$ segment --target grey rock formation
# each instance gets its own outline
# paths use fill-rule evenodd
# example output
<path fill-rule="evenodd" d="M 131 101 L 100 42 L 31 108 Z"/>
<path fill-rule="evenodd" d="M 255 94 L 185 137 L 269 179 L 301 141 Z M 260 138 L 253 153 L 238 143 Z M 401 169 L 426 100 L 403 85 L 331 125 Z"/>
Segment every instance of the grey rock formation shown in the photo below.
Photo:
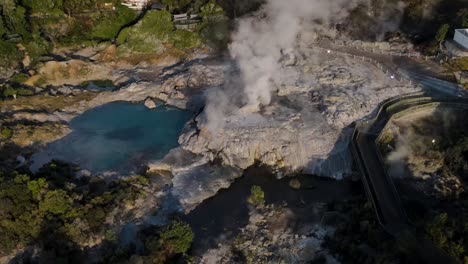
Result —
<path fill-rule="evenodd" d="M 111 102 L 118 101 L 124 101 L 139 102 L 144 101 L 149 97 L 163 101 L 170 105 L 185 109 L 193 110 L 197 111 L 204 103 L 204 98 L 203 93 L 207 88 L 221 85 L 224 81 L 224 73 L 229 65 L 222 62 L 213 62 L 209 60 L 197 60 L 180 65 L 169 67 L 162 71 L 161 75 L 150 81 L 141 80 L 130 84 L 112 92 L 102 92 L 95 98 L 88 103 L 88 108 L 94 107 Z M 119 74 L 129 74 L 124 71 Z"/>
<path fill-rule="evenodd" d="M 157 107 L 156 104 L 153 99 L 149 98 L 147 98 L 144 102 L 144 104 L 147 108 L 152 109 L 156 108 Z"/>
<path fill-rule="evenodd" d="M 168 171 L 173 175 L 172 186 L 170 193 L 172 200 L 178 201 L 172 204 L 173 210 L 176 211 L 180 208 L 186 212 L 190 211 L 207 198 L 214 196 L 218 191 L 229 187 L 234 180 L 242 175 L 242 171 L 237 168 L 209 162 L 205 157 L 188 152 L 180 148 L 177 148 L 170 151 L 168 155 L 163 159 L 154 163 L 149 165 L 149 171 Z"/>
<path fill-rule="evenodd" d="M 204 112 L 193 122 L 187 125 L 179 140 L 182 148 L 205 157 L 209 160 L 221 159 L 225 165 L 244 169 L 259 161 L 264 164 L 280 168 L 286 172 L 303 172 L 335 178 L 341 178 L 351 173 L 352 160 L 348 148 L 352 131 L 349 127 L 355 122 L 370 117 L 381 101 L 400 94 L 420 90 L 414 86 L 391 79 L 371 64 L 347 59 L 334 55 L 321 54 L 312 50 L 307 50 L 297 58 L 297 62 L 294 67 L 285 68 L 283 82 L 273 97 L 272 103 L 257 112 L 247 111 L 241 109 L 228 112 L 221 120 L 215 120 L 223 125 L 213 130 L 210 125 L 209 113 Z"/>

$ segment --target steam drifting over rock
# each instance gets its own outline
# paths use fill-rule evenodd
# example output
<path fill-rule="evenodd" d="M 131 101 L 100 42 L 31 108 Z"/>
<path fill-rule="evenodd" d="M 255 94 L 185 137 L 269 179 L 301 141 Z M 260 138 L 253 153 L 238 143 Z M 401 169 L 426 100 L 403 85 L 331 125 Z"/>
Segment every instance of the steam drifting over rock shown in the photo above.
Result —
<path fill-rule="evenodd" d="M 417 91 L 415 87 L 389 78 L 374 65 L 317 50 L 312 46 L 310 37 L 329 29 L 346 18 L 349 10 L 357 6 L 359 1 L 329 0 L 295 0 L 291 1 L 271 0 L 254 16 L 241 19 L 233 36 L 229 50 L 237 69 L 225 75 L 227 79 L 222 88 L 211 90 L 207 96 L 207 104 L 204 110 L 191 124 L 187 125 L 179 140 L 181 147 L 193 153 L 203 155 L 209 160 L 220 160 L 226 165 L 244 169 L 258 162 L 283 169 L 286 173 L 299 171 L 337 178 L 341 178 L 351 171 L 351 159 L 348 147 L 351 131 L 348 127 L 355 121 L 365 118 L 373 112 L 378 103 L 390 97 L 403 93 Z"/>
<path fill-rule="evenodd" d="M 270 104 L 273 91 L 282 85 L 285 76 L 283 70 L 282 59 L 286 52 L 294 51 L 300 33 L 306 29 L 310 31 L 315 26 L 322 26 L 336 23 L 346 17 L 349 10 L 357 5 L 357 0 L 293 0 L 289 1 L 277 0 L 269 0 L 256 15 L 239 20 L 237 28 L 232 37 L 232 42 L 229 48 L 230 54 L 239 67 L 242 83 L 234 82 L 235 86 L 226 89 L 236 89 L 237 93 L 229 93 L 229 96 L 217 92 L 215 96 L 211 96 L 207 106 L 207 114 L 211 128 L 219 128 L 223 113 L 234 110 L 227 105 L 233 103 L 232 95 L 241 96 L 240 108 L 244 111 L 250 112 L 259 110 L 261 106 L 265 106 Z"/>

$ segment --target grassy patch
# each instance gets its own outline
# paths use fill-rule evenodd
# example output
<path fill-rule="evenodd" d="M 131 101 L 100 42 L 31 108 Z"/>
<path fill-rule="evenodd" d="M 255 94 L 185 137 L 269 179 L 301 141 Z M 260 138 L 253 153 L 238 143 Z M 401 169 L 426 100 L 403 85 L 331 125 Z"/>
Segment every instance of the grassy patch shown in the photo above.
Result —
<path fill-rule="evenodd" d="M 201 45 L 202 41 L 200 36 L 198 33 L 184 30 L 176 30 L 170 34 L 170 38 L 169 40 L 172 45 L 176 48 L 183 50 L 186 50 L 195 48 Z"/>
<path fill-rule="evenodd" d="M 10 139 L 12 137 L 13 133 L 13 131 L 9 128 L 2 128 L 0 134 L 2 139 L 5 140 Z"/>
<path fill-rule="evenodd" d="M 28 81 L 29 77 L 28 75 L 23 73 L 20 73 L 15 75 L 9 80 L 11 83 L 20 84 L 24 83 L 27 79 Z"/>
<path fill-rule="evenodd" d="M 454 72 L 461 71 L 468 71 L 468 58 L 458 58 L 450 60 L 448 63 L 445 64 L 445 65 L 448 69 Z"/>
<path fill-rule="evenodd" d="M 29 97 L 21 97 L 16 100 L 6 100 L 0 102 L 0 110 L 4 111 L 35 110 L 48 112 L 50 113 L 55 111 L 58 109 L 63 109 L 79 103 L 84 100 L 86 101 L 90 100 L 96 96 L 96 93 L 90 92 L 84 92 L 72 97 L 63 96 L 59 96 L 53 97 L 42 95 L 37 95 Z"/>
<path fill-rule="evenodd" d="M 19 63 L 20 60 L 22 55 L 21 54 L 16 48 L 16 46 L 12 43 L 1 40 L 0 41 L 0 66 L 9 67 L 13 66 Z"/>

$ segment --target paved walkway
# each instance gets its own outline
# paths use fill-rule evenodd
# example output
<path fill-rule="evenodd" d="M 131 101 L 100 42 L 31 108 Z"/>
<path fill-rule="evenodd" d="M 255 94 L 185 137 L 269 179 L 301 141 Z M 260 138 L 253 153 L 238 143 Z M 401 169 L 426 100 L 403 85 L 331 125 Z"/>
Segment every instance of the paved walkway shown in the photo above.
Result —
<path fill-rule="evenodd" d="M 358 124 L 355 129 L 352 140 L 352 148 L 353 154 L 361 172 L 364 185 L 369 199 L 373 204 L 379 221 L 386 231 L 398 238 L 410 238 L 414 243 L 414 249 L 417 255 L 424 259 L 424 263 L 456 263 L 453 259 L 439 249 L 430 241 L 424 238 L 416 238 L 413 234 L 413 229 L 408 221 L 404 208 L 400 200 L 398 192 L 391 178 L 386 171 L 385 166 L 376 142 L 378 136 L 382 131 L 393 115 L 398 114 L 404 111 L 409 111 L 416 107 L 438 107 L 441 105 L 448 105 L 452 107 L 468 108 L 468 98 L 445 97 L 437 98 L 426 97 L 416 93 L 417 94 L 404 95 L 388 100 L 382 104 L 378 114 L 374 119 L 362 124 Z"/>
<path fill-rule="evenodd" d="M 338 46 L 329 43 L 327 44 L 316 44 L 315 47 L 331 51 L 330 56 L 337 52 L 349 56 L 353 56 L 357 59 L 364 59 L 376 64 L 383 71 L 396 78 L 403 79 L 416 83 L 426 88 L 426 91 L 430 93 L 441 94 L 458 97 L 468 97 L 468 92 L 455 83 L 449 82 L 441 79 L 445 70 L 444 68 L 431 60 L 425 60 L 423 56 L 419 57 L 413 57 L 390 55 L 362 50 L 350 47 Z"/>

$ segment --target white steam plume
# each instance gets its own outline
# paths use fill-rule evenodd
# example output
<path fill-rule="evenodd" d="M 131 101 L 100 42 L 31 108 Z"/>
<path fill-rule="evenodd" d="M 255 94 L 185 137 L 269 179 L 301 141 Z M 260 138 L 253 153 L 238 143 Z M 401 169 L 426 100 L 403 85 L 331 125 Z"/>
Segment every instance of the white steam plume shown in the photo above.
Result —
<path fill-rule="evenodd" d="M 233 35 L 232 42 L 230 49 L 231 56 L 238 62 L 244 84 L 245 99 L 248 107 L 256 109 L 262 105 L 269 105 L 271 98 L 271 92 L 281 82 L 278 78 L 281 68 L 280 60 L 282 55 L 282 51 L 290 50 L 294 48 L 295 40 L 305 25 L 311 26 L 311 20 L 318 21 L 326 24 L 339 19 L 346 15 L 353 1 L 345 0 L 269 0 L 262 10 L 266 17 L 265 19 L 259 19 L 256 17 L 247 18 L 240 20 L 237 32 Z"/>
<path fill-rule="evenodd" d="M 294 50 L 299 34 L 303 31 L 313 31 L 315 26 L 319 25 L 322 27 L 339 21 L 346 17 L 351 9 L 357 5 L 358 0 L 268 0 L 259 12 L 254 16 L 239 19 L 237 30 L 232 37 L 232 42 L 229 48 L 231 57 L 238 63 L 240 71 L 243 89 L 241 101 L 243 111 L 258 111 L 261 106 L 269 105 L 272 95 L 272 91 L 281 85 L 282 67 L 280 60 L 283 52 Z M 232 95 L 239 96 L 239 92 L 235 93 L 231 91 L 227 95 L 221 95 L 219 91 L 214 94 L 209 95 L 206 111 L 209 129 L 217 129 L 222 124 L 223 114 L 228 111 L 233 111 L 232 107 L 227 106 L 233 100 Z M 242 87 L 226 87 L 230 90 L 242 88 Z"/>

